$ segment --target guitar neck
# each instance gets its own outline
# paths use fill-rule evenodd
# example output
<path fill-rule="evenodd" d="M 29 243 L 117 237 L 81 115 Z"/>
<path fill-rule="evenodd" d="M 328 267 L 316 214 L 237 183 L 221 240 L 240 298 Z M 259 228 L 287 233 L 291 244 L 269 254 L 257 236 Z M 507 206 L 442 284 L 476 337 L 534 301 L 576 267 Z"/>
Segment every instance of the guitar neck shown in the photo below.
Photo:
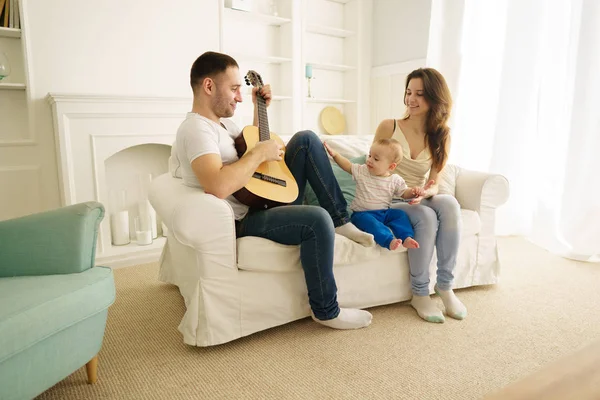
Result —
<path fill-rule="evenodd" d="M 261 96 L 257 95 L 258 118 L 259 138 L 260 141 L 265 141 L 270 139 L 270 132 L 269 128 L 266 103 L 265 99 Z"/>

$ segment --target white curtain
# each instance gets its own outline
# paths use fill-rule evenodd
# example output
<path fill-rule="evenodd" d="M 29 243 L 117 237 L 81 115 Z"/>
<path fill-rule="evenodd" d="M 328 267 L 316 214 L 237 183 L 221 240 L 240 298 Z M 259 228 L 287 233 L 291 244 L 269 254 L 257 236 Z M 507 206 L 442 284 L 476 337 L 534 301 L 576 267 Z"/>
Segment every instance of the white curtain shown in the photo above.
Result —
<path fill-rule="evenodd" d="M 510 182 L 511 194 L 509 202 L 498 211 L 498 233 L 523 235 L 553 252 L 575 259 L 597 261 L 600 254 L 600 2 L 594 0 L 433 0 L 428 52 L 428 65 L 441 71 L 448 81 L 455 103 L 452 119 L 452 150 L 449 161 L 468 168 L 504 174 Z"/>

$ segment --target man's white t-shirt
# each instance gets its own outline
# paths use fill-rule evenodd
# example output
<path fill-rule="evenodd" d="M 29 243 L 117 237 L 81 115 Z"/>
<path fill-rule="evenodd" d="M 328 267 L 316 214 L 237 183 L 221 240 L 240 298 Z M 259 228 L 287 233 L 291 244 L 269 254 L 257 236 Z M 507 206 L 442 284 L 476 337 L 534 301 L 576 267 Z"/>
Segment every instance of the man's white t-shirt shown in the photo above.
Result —
<path fill-rule="evenodd" d="M 208 154 L 219 154 L 224 165 L 232 163 L 239 159 L 235 147 L 234 140 L 242 132 L 231 120 L 221 119 L 221 125 L 198 114 L 189 112 L 177 131 L 175 144 L 177 157 L 181 165 L 181 176 L 185 185 L 193 187 L 202 188 L 190 165 L 196 158 Z M 232 207 L 236 221 L 241 219 L 248 213 L 248 207 L 230 195 L 226 199 Z"/>
<path fill-rule="evenodd" d="M 350 207 L 352 211 L 380 210 L 389 208 L 393 198 L 400 198 L 407 187 L 403 178 L 396 174 L 392 174 L 386 177 L 374 176 L 370 174 L 366 165 L 352 164 L 351 169 L 353 178 L 356 182 L 356 188 L 355 197 Z"/>

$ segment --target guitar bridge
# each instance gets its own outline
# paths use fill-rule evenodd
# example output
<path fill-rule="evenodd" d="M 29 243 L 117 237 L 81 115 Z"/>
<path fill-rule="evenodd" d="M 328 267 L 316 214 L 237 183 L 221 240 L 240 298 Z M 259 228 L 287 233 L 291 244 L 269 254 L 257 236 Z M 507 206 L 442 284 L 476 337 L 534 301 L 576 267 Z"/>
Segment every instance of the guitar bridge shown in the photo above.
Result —
<path fill-rule="evenodd" d="M 269 182 L 275 184 L 285 187 L 287 187 L 287 182 L 284 180 L 267 175 L 257 172 L 256 171 L 253 175 L 254 178 Z"/>

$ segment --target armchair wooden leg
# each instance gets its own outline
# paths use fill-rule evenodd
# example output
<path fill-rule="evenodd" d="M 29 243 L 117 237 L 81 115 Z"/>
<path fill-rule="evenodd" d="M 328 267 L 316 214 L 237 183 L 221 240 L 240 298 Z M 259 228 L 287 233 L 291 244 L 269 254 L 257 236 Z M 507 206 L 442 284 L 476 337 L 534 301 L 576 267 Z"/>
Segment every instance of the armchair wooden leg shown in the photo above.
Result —
<path fill-rule="evenodd" d="M 93 384 L 97 382 L 97 375 L 98 359 L 98 355 L 95 355 L 86 365 L 86 370 L 89 384 Z"/>

